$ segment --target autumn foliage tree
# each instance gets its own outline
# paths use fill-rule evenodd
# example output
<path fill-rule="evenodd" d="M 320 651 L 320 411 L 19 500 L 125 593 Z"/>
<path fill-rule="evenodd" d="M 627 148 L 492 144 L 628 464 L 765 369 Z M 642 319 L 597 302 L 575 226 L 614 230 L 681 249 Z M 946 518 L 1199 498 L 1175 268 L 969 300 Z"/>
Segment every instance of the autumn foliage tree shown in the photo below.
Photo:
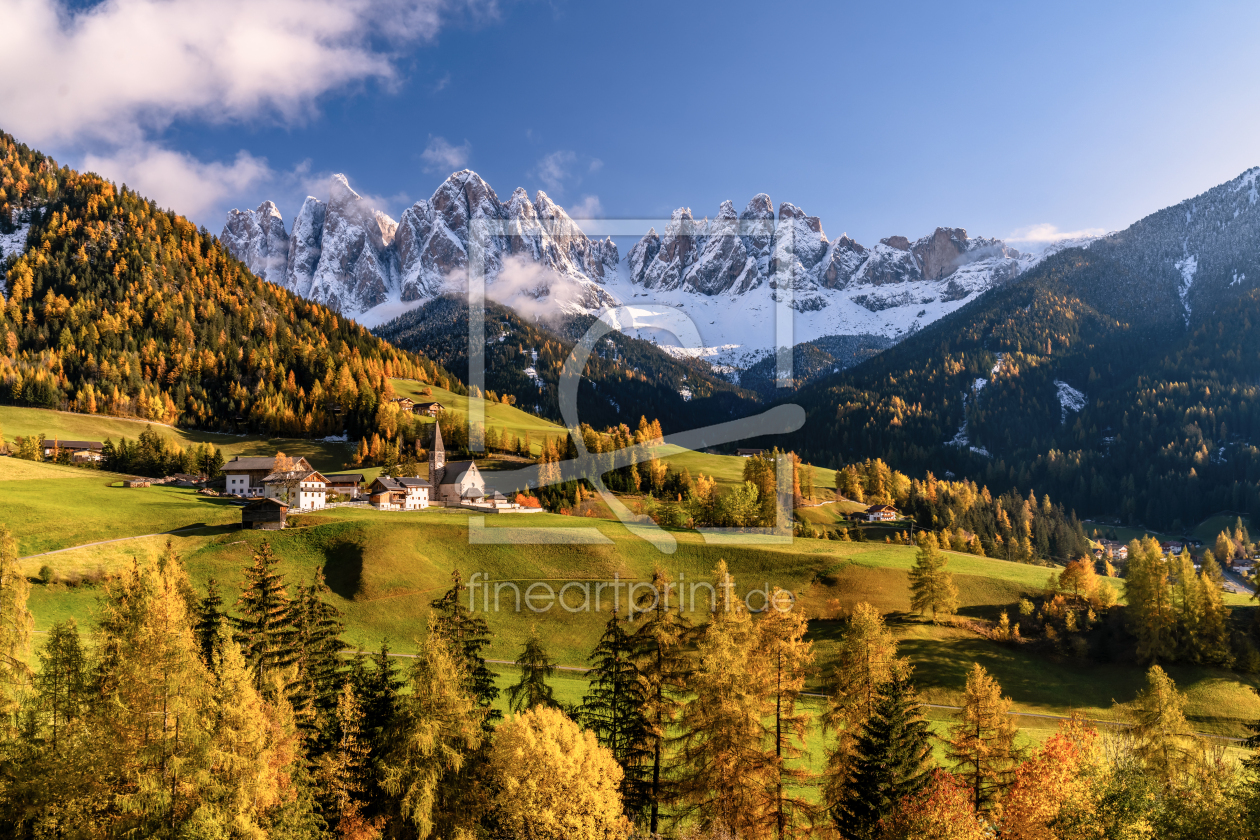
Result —
<path fill-rule="evenodd" d="M 967 790 L 972 806 L 977 813 L 984 814 L 993 809 L 1013 782 L 1020 753 L 1015 742 L 1017 730 L 1009 714 L 1011 700 L 1001 695 L 1000 684 L 978 663 L 973 663 L 967 677 L 963 710 L 958 713 L 958 722 L 949 729 L 946 745 L 946 754 L 953 766 L 953 770 Z"/>
<path fill-rule="evenodd" d="M 557 709 L 539 706 L 520 714 L 515 714 L 498 727 L 489 759 L 489 768 L 498 789 L 493 804 L 493 820 L 508 836 L 530 840 L 600 840 L 629 835 L 630 824 L 623 814 L 619 790 L 622 771 L 611 752 L 599 744 L 594 734 L 581 728 Z"/>
<path fill-rule="evenodd" d="M 1091 789 L 1099 758 L 1097 751 L 1097 734 L 1076 717 L 1061 724 L 1059 730 L 1017 768 L 1012 786 L 1003 803 L 1001 836 L 1010 840 L 1072 840 L 1077 835 L 1064 828 L 1075 823 L 1079 816 L 1092 810 Z"/>

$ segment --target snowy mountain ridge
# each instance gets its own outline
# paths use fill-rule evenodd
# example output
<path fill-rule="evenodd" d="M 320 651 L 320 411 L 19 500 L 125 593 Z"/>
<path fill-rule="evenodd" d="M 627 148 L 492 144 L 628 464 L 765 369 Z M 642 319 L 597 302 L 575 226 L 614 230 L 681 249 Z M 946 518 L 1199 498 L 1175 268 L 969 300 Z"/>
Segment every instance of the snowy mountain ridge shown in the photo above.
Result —
<path fill-rule="evenodd" d="M 220 241 L 256 274 L 373 326 L 459 287 L 468 266 L 469 240 L 474 220 L 490 222 L 485 257 L 488 296 L 532 314 L 595 314 L 619 303 L 630 304 L 619 325 L 625 332 L 676 347 L 679 342 L 668 328 L 680 311 L 694 321 L 704 348 L 694 352 L 717 363 L 745 369 L 786 339 L 775 334 L 773 313 L 780 300 L 793 309 L 793 344 L 832 335 L 875 334 L 896 340 L 957 308 L 974 296 L 1021 273 L 1058 248 L 1053 245 L 1035 254 L 1022 253 L 998 239 L 970 238 L 962 228 L 941 228 L 915 241 L 892 235 L 869 249 L 845 235 L 829 241 L 819 219 L 785 201 L 776 210 L 769 196 L 759 193 L 739 213 L 725 200 L 713 219 L 694 220 L 688 208 L 678 208 L 659 236 L 652 228 L 631 248 L 624 263 L 612 238 L 593 240 L 543 191 L 532 199 L 519 187 L 504 203 L 477 173 L 467 170 L 452 174 L 428 200 L 416 202 L 396 222 L 356 194 L 343 175 L 332 177 L 327 200 L 308 196 L 288 231 L 275 203 L 229 212 Z"/>
<path fill-rule="evenodd" d="M 486 220 L 490 233 L 485 252 L 487 295 L 509 299 L 546 300 L 559 312 L 593 312 L 616 302 L 599 286 L 607 274 L 616 273 L 619 256 L 613 240 L 591 241 L 562 209 L 540 190 L 532 201 L 523 189 L 517 189 L 505 204 L 476 173 L 466 170 L 452 174 L 431 197 L 406 209 L 398 222 L 371 206 L 352 189 L 343 174 L 332 177 L 327 201 L 307 196 L 289 232 L 275 203 L 266 201 L 255 210 L 231 210 L 219 240 L 257 275 L 373 326 L 459 286 L 468 268 L 469 239 L 474 219 Z"/>
<path fill-rule="evenodd" d="M 674 319 L 635 304 L 653 304 L 689 314 L 702 336 L 704 348 L 688 354 L 707 359 L 719 369 L 746 370 L 781 346 L 812 342 L 825 337 L 868 334 L 898 340 L 962 306 L 973 297 L 1014 278 L 1063 248 L 1089 246 L 1091 237 L 1046 243 L 1034 252 L 1021 252 L 998 239 L 970 238 L 964 228 L 941 228 L 912 242 L 905 236 L 887 237 L 869 249 L 845 235 L 829 241 L 819 219 L 786 202 L 779 206 L 777 223 L 770 197 L 760 193 L 737 215 L 731 202 L 723 202 L 715 219 L 694 220 L 689 207 L 675 210 L 662 235 L 651 229 L 627 254 L 628 274 L 607 288 L 631 307 L 619 325 L 625 332 L 669 346 L 675 343 L 667 324 Z M 775 311 L 781 302 L 793 309 L 791 336 L 778 336 Z"/>

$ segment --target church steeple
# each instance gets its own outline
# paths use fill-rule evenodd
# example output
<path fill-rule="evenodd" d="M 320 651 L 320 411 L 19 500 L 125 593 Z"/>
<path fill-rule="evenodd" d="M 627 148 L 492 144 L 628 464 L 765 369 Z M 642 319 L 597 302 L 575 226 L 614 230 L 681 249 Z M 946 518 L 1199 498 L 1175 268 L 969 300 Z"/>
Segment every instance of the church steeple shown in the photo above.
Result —
<path fill-rule="evenodd" d="M 433 437 L 429 451 L 429 480 L 435 492 L 441 479 L 445 463 L 444 445 L 442 440 L 439 423 L 435 421 L 433 425 Z"/>

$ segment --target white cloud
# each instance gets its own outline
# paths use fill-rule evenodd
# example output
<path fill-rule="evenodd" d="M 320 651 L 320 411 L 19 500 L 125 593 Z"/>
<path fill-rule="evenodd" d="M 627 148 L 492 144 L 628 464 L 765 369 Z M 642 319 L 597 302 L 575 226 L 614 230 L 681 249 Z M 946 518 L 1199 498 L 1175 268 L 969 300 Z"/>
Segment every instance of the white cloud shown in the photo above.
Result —
<path fill-rule="evenodd" d="M 547 317 L 583 305 L 589 295 L 589 289 L 573 278 L 556 272 L 542 264 L 519 256 L 507 256 L 497 273 L 486 280 L 485 293 L 487 298 L 511 308 L 527 318 Z M 444 293 L 465 297 L 468 291 L 468 278 L 466 269 L 457 269 L 447 274 L 444 280 Z"/>
<path fill-rule="evenodd" d="M 570 178 L 570 168 L 576 160 L 576 154 L 572 151 L 561 150 L 549 154 L 540 159 L 536 168 L 536 174 L 546 188 L 554 192 L 561 192 L 564 187 L 564 182 Z"/>
<path fill-rule="evenodd" d="M 1017 229 L 1004 238 L 1007 242 L 1040 244 L 1044 243 L 1053 243 L 1067 240 L 1093 238 L 1101 236 L 1107 232 L 1105 228 L 1092 228 L 1073 231 L 1060 231 L 1057 226 L 1047 223 L 1042 223 Z"/>
<path fill-rule="evenodd" d="M 595 219 L 601 217 L 603 213 L 600 199 L 595 195 L 586 195 L 578 202 L 570 205 L 564 209 L 571 218 L 577 220 Z"/>
<path fill-rule="evenodd" d="M 125 184 L 163 207 L 172 208 L 185 215 L 196 217 L 209 210 L 217 208 L 221 202 L 272 179 L 274 175 L 264 159 L 254 157 L 242 150 L 231 164 L 199 161 L 189 155 L 142 143 L 105 155 L 87 154 L 83 167 L 121 184 Z"/>
<path fill-rule="evenodd" d="M 275 118 L 288 122 L 306 117 L 319 95 L 370 79 L 393 81 L 396 73 L 390 53 L 377 47 L 373 37 L 409 41 L 429 39 L 437 33 L 447 0 L 198 0 L 110 0 L 73 14 L 58 0 L 0 0 L 0 19 L 5 20 L 6 44 L 0 55 L 0 96 L 6 129 L 28 142 L 70 141 L 90 138 L 133 143 L 139 135 L 186 117 L 217 121 Z"/>
<path fill-rule="evenodd" d="M 399 80 L 395 64 L 403 45 L 431 40 L 453 16 L 495 17 L 494 0 L 106 0 L 86 9 L 73 9 L 67 0 L 0 0 L 5 44 L 0 53 L 0 112 L 5 130 L 31 145 L 86 150 L 84 166 L 129 184 L 183 214 L 197 214 L 274 176 L 263 161 L 242 150 L 232 163 L 204 162 L 160 146 L 160 134 L 175 121 L 296 123 L 316 114 L 319 97 L 370 82 L 393 86 Z"/>
<path fill-rule="evenodd" d="M 432 137 L 421 155 L 426 164 L 425 171 L 433 173 L 445 174 L 462 169 L 466 166 L 471 154 L 471 146 L 466 140 L 461 146 L 453 146 L 444 137 Z"/>

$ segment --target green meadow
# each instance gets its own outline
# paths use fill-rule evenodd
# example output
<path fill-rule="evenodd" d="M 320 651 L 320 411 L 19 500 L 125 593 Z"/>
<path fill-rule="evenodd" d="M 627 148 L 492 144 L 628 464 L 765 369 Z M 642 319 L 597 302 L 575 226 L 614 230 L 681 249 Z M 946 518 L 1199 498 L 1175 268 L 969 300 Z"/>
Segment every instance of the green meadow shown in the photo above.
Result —
<path fill-rule="evenodd" d="M 339 471 L 349 463 L 351 450 L 346 443 L 286 438 L 269 438 L 259 435 L 234 435 L 187 429 L 142 421 L 101 415 L 90 415 L 11 406 L 0 406 L 0 430 L 10 445 L 16 436 L 44 435 L 46 439 L 103 441 L 108 438 L 116 442 L 123 437 L 134 441 L 149 425 L 160 434 L 187 449 L 201 443 L 212 443 L 229 460 L 235 456 L 270 455 L 279 450 L 293 456 L 305 457 L 318 470 Z"/>
<path fill-rule="evenodd" d="M 928 703 L 957 705 L 971 661 L 988 667 L 1023 714 L 1067 715 L 1078 710 L 1099 721 L 1114 717 L 1113 702 L 1128 702 L 1144 686 L 1144 669 L 1129 660 L 1110 663 L 1035 653 L 1025 646 L 993 644 L 965 624 L 992 619 L 1003 609 L 1014 615 L 1019 598 L 1041 592 L 1052 569 L 951 553 L 950 564 L 961 598 L 958 626 L 933 624 L 910 613 L 907 573 L 914 561 L 914 550 L 900 545 L 807 540 L 778 545 L 710 545 L 694 532 L 674 531 L 675 551 L 665 555 L 615 522 L 546 514 L 489 516 L 475 526 L 482 535 L 496 528 L 595 529 L 604 544 L 471 544 L 468 511 L 383 512 L 346 508 L 295 517 L 295 526 L 282 532 L 243 531 L 223 522 L 169 536 L 198 586 L 215 577 L 231 598 L 260 543 L 271 541 L 289 585 L 303 585 L 322 569 L 348 627 L 343 639 L 356 648 L 374 649 L 387 640 L 396 653 L 414 653 L 427 625 L 430 602 L 448 588 L 453 569 L 489 583 L 475 593 L 474 608 L 485 613 L 495 636 L 488 658 L 513 661 L 529 633 L 537 632 L 558 664 L 581 668 L 616 601 L 626 610 L 626 583 L 645 582 L 659 564 L 694 595 L 694 620 L 703 622 L 708 580 L 719 559 L 728 562 L 741 594 L 770 585 L 792 591 L 810 619 L 819 668 L 810 688 L 818 692 L 841 630 L 843 617 L 858 601 L 868 601 L 886 613 Z M 1245 721 L 1260 718 L 1256 677 L 1216 669 L 1172 666 L 1169 671 L 1190 698 L 1189 715 L 1198 730 L 1237 737 Z M 46 565 L 57 578 L 117 574 L 134 561 L 157 557 L 167 537 L 149 537 L 67 551 L 25 561 L 31 577 Z M 31 603 L 39 631 L 69 617 L 88 622 L 100 594 L 99 585 L 34 584 Z M 528 609 L 525 597 L 531 584 L 545 584 L 555 593 L 563 587 L 569 611 L 536 595 L 537 613 Z M 37 539 L 23 514 L 6 504 L 0 519 L 28 543 Z M 585 684 L 577 674 L 561 673 L 556 690 L 569 703 L 579 698 Z M 1054 720 L 1027 718 L 1030 733 L 1053 731 Z M 169 498 L 196 504 L 192 491 L 171 489 Z M 1231 603 L 1245 609 L 1245 597 L 1231 596 Z M 499 665 L 505 679 L 511 679 L 512 666 Z M 593 602 L 601 582 L 599 611 Z M 592 594 L 588 610 L 583 586 Z M 16 478 L 0 485 L 29 483 Z"/>

